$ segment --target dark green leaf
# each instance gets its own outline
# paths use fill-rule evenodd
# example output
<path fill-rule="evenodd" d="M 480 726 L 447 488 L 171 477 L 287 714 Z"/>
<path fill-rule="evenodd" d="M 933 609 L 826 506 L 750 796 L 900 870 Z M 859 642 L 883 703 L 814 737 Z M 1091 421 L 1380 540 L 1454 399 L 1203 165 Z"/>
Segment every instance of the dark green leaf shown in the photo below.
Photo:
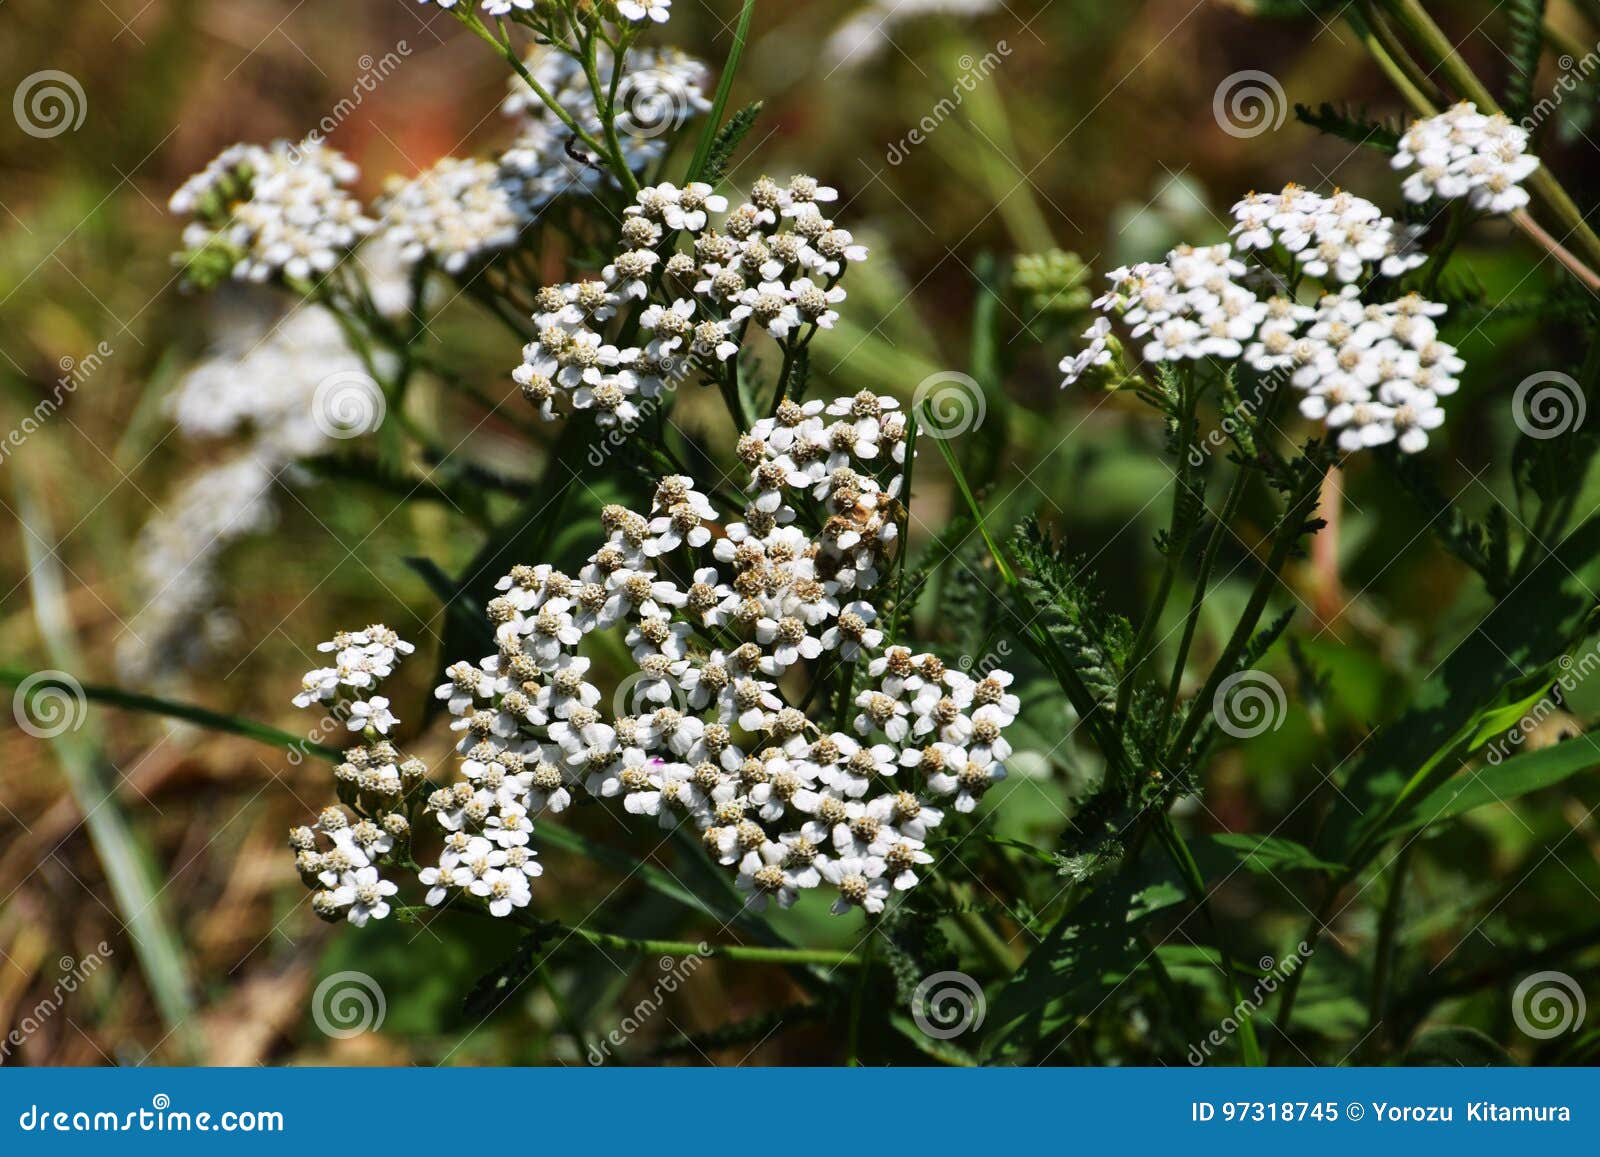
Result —
<path fill-rule="evenodd" d="M 1419 1035 L 1403 1057 L 1402 1063 L 1408 1066 L 1431 1067 L 1511 1067 L 1517 1064 L 1514 1058 L 1496 1042 L 1479 1030 L 1463 1026 L 1449 1026 L 1429 1030 Z"/>

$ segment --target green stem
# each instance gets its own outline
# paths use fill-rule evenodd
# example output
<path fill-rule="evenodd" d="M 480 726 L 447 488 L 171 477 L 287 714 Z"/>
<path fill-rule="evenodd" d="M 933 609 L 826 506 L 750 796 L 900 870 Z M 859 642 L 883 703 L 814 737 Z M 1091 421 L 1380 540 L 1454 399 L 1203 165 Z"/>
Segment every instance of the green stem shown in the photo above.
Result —
<path fill-rule="evenodd" d="M 181 719 L 214 730 L 239 735 L 274 746 L 336 762 L 344 757 L 337 748 L 311 742 L 304 737 L 263 724 L 189 704 L 103 685 L 45 681 L 40 686 L 57 685 L 71 692 L 81 692 L 87 701 L 104 703 L 111 706 Z M 0 667 L 0 685 L 15 687 L 35 673 L 25 669 L 8 665 Z"/>
<path fill-rule="evenodd" d="M 1218 687 L 1232 672 L 1233 667 L 1249 642 L 1283 566 L 1301 537 L 1306 520 L 1314 507 L 1324 470 L 1308 470 L 1309 478 L 1291 498 L 1279 523 L 1271 552 L 1251 594 L 1245 610 L 1205 684 L 1191 707 L 1179 736 L 1169 754 L 1169 762 L 1176 765 L 1200 729 Z"/>
<path fill-rule="evenodd" d="M 1448 262 L 1474 216 L 1465 200 L 1457 199 L 1451 206 L 1445 232 L 1439 246 L 1429 258 L 1429 268 L 1425 292 L 1430 298 L 1436 295 L 1437 289 Z"/>
<path fill-rule="evenodd" d="M 968 893 L 958 885 L 942 877 L 935 877 L 935 887 L 952 907 L 952 918 L 973 943 L 980 954 L 1003 975 L 1009 976 L 1017 969 L 1018 961 L 1013 948 L 990 924 L 983 914 L 971 909 L 971 899 Z"/>
<path fill-rule="evenodd" d="M 1239 1032 L 1245 1064 L 1252 1067 L 1262 1066 L 1263 1059 L 1251 1016 L 1238 1012 L 1245 1004 L 1230 950 L 1208 902 L 1204 878 L 1186 843 L 1176 829 L 1169 813 L 1162 812 L 1160 834 L 1164 847 L 1183 878 L 1192 900 L 1210 928 L 1218 953 Z"/>
<path fill-rule="evenodd" d="M 1123 726 L 1139 670 L 1153 649 L 1156 632 L 1194 529 L 1193 521 L 1185 518 L 1186 498 L 1191 492 L 1189 453 L 1194 429 L 1195 391 L 1192 371 L 1181 374 L 1178 443 L 1179 468 L 1174 480 L 1174 489 L 1164 563 L 1157 589 L 1141 623 L 1140 630 L 1131 650 L 1129 661 L 1118 687 L 1114 716 L 1115 726 Z"/>
<path fill-rule="evenodd" d="M 1238 465 L 1199 562 L 1193 592 L 1179 644 L 1157 735 L 1164 738 L 1178 699 L 1190 649 L 1197 630 L 1199 616 L 1222 539 L 1241 500 L 1249 479 L 1248 469 Z"/>
<path fill-rule="evenodd" d="M 682 958 L 699 957 L 784 965 L 816 965 L 826 967 L 864 966 L 868 960 L 861 954 L 830 949 L 787 948 L 651 939 L 639 939 L 598 932 L 580 927 L 539 922 L 539 927 L 554 935 L 570 933 L 600 948 Z"/>
<path fill-rule="evenodd" d="M 1382 13 L 1377 9 L 1375 0 L 1361 0 L 1358 11 L 1348 11 L 1349 24 L 1375 60 L 1411 106 L 1425 115 L 1434 115 L 1441 98 L 1434 83 L 1407 54 Z"/>
<path fill-rule="evenodd" d="M 582 65 L 600 114 L 606 145 L 613 169 L 619 174 L 619 179 L 632 196 L 637 194 L 639 187 L 626 161 L 616 129 L 615 108 L 615 96 L 623 62 L 621 52 L 614 52 L 612 75 L 609 87 L 602 82 L 598 70 L 596 42 L 592 34 L 583 41 Z"/>
<path fill-rule="evenodd" d="M 1379 1054 L 1384 1035 L 1378 1031 L 1387 1015 L 1397 932 L 1412 851 L 1416 843 L 1413 839 L 1404 845 L 1395 860 L 1390 888 L 1381 916 L 1374 965 L 1373 983 L 1369 1006 L 1369 1048 L 1373 1055 Z"/>
<path fill-rule="evenodd" d="M 870 980 L 871 964 L 875 956 L 877 930 L 869 924 L 867 943 L 866 962 L 859 973 L 852 993 L 849 1019 L 846 1063 L 848 1067 L 860 1067 L 860 1044 L 861 1028 L 867 988 Z"/>
<path fill-rule="evenodd" d="M 704 170 L 721 127 L 724 112 L 729 99 L 736 72 L 746 45 L 756 0 L 744 0 L 734 34 L 734 41 L 723 69 L 708 118 L 685 178 L 686 185 L 699 179 Z"/>
<path fill-rule="evenodd" d="M 501 40 L 487 28 L 467 4 L 460 4 L 452 10 L 460 21 L 481 39 L 495 49 L 508 64 L 572 134 L 595 154 L 605 156 L 608 150 L 579 124 L 532 75 L 509 42 Z M 638 185 L 624 165 L 623 171 L 615 175 L 631 196 L 637 193 Z"/>

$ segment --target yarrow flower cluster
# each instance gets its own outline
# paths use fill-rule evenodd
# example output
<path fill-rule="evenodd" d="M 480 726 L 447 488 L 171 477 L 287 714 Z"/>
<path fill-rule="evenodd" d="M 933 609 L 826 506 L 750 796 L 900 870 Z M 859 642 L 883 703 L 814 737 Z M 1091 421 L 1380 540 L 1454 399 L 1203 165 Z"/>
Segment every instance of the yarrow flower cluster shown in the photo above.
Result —
<path fill-rule="evenodd" d="M 672 140 L 671 131 L 709 111 L 709 71 L 703 62 L 674 48 L 631 47 L 624 52 L 622 75 L 618 82 L 615 124 L 624 163 L 636 174 L 663 158 Z M 617 182 L 573 137 L 572 131 L 522 78 L 512 78 L 501 110 L 517 124 L 518 137 L 498 160 L 504 179 L 514 183 L 517 202 L 534 214 L 558 197 L 590 195 Z M 535 50 L 524 65 L 540 87 L 594 140 L 604 139 L 604 123 L 583 63 L 568 52 L 554 47 Z M 596 48 L 596 70 L 599 77 L 610 79 L 615 56 L 603 43 Z"/>
<path fill-rule="evenodd" d="M 303 279 L 327 273 L 366 236 L 380 232 L 411 265 L 426 258 L 453 276 L 516 245 L 522 234 L 558 197 L 589 196 L 618 183 L 594 157 L 588 157 L 565 122 L 518 76 L 501 108 L 514 121 L 518 136 L 497 159 L 444 158 L 413 178 L 391 177 L 371 217 L 345 189 L 359 175 L 356 166 L 318 140 L 232 145 L 180 187 L 169 202 L 174 211 L 194 214 L 180 259 L 195 272 L 221 261 L 233 277 L 263 282 L 281 273 Z M 631 47 L 624 53 L 615 121 L 624 161 L 635 174 L 660 160 L 671 143 L 671 131 L 709 110 L 707 66 L 676 49 Z M 525 65 L 533 79 L 594 140 L 605 136 L 599 106 L 582 63 L 558 47 L 543 47 L 531 54 Z M 610 77 L 615 54 L 603 45 L 595 50 L 599 75 Z"/>
<path fill-rule="evenodd" d="M 592 410 L 600 426 L 629 425 L 640 415 L 639 400 L 655 399 L 683 378 L 696 361 L 711 378 L 736 353 L 751 326 L 764 330 L 788 351 L 803 347 L 819 329 L 831 328 L 846 294 L 840 282 L 849 264 L 866 259 L 867 251 L 823 213 L 822 206 L 838 198 L 835 190 L 799 175 L 784 186 L 764 177 L 756 182 L 747 201 L 728 211 L 728 201 L 703 183 L 642 188 L 622 224 L 623 249 L 593 279 L 543 288 L 537 296 L 536 340 L 528 344 L 513 375 L 528 401 L 547 419 L 555 418 L 557 396 L 565 396 L 575 410 Z M 640 338 L 621 347 L 605 337 L 636 302 L 648 302 L 639 317 Z M 719 227 L 711 225 L 711 215 L 727 212 Z M 679 236 L 687 240 L 688 250 L 676 247 Z"/>
<path fill-rule="evenodd" d="M 413 179 L 390 178 L 386 197 L 378 206 L 405 261 L 415 263 L 429 257 L 449 274 L 459 274 L 471 263 L 516 243 L 523 226 L 531 220 L 531 209 L 520 199 L 517 184 L 507 179 L 501 167 L 490 161 L 447 157 Z"/>
<path fill-rule="evenodd" d="M 1327 197 L 1292 183 L 1278 193 L 1248 195 L 1234 206 L 1232 234 L 1240 251 L 1270 251 L 1275 245 L 1292 256 L 1297 272 L 1324 281 L 1344 285 L 1368 282 L 1372 277 L 1397 278 L 1425 263 L 1426 256 L 1412 247 L 1413 236 L 1370 201 L 1342 190 Z"/>
<path fill-rule="evenodd" d="M 333 665 L 308 672 L 294 701 L 300 707 L 327 706 L 335 724 L 342 718 L 348 730 L 361 733 L 363 742 L 346 750 L 334 773 L 339 800 L 356 814 L 354 821 L 342 806 L 325 807 L 314 826 L 293 828 L 289 840 L 300 876 L 313 891 L 312 909 L 325 920 L 345 919 L 358 926 L 389 915 L 398 884 L 382 875 L 381 868 L 408 854 L 412 817 L 420 807 L 428 769 L 419 759 L 405 759 L 385 736 L 397 722 L 386 698 L 372 693 L 414 646 L 380 623 L 358 631 L 341 633 L 317 648 L 333 656 Z"/>
<path fill-rule="evenodd" d="M 672 0 L 616 0 L 617 13 L 624 19 L 636 23 L 651 21 L 664 24 L 669 18 Z M 481 0 L 480 8 L 490 16 L 501 17 L 517 11 L 532 11 L 535 6 L 535 0 Z M 454 9 L 461 0 L 418 0 L 422 4 L 433 3 L 445 10 Z"/>
<path fill-rule="evenodd" d="M 1527 152 L 1530 134 L 1503 114 L 1482 114 L 1471 101 L 1462 101 L 1440 114 L 1414 122 L 1402 137 L 1392 163 L 1397 170 L 1411 169 L 1402 185 L 1406 199 L 1420 204 L 1436 197 L 1445 200 L 1466 197 L 1472 209 L 1489 214 L 1507 214 L 1528 205 L 1529 195 L 1520 185 L 1540 164 L 1537 157 Z"/>
<path fill-rule="evenodd" d="M 196 220 L 186 227 L 183 239 L 192 259 L 213 255 L 229 263 L 234 278 L 260 282 L 281 274 L 304 280 L 328 272 L 377 225 L 345 189 L 356 177 L 358 169 L 335 150 L 313 139 L 297 143 L 279 140 L 266 147 L 244 144 L 231 146 L 180 187 L 168 202 L 175 212 L 195 215 Z"/>
<path fill-rule="evenodd" d="M 1119 358 L 1122 349 L 1108 319 L 1122 320 L 1147 362 L 1207 361 L 1239 362 L 1261 375 L 1282 374 L 1304 394 L 1299 408 L 1306 417 L 1324 422 L 1346 452 L 1393 442 L 1405 453 L 1419 452 L 1445 417 L 1438 400 L 1456 392 L 1463 363 L 1454 347 L 1440 340 L 1435 320 L 1446 308 L 1412 293 L 1395 299 L 1362 297 L 1378 279 L 1397 279 L 1423 263 L 1424 256 L 1407 250 L 1404 230 L 1369 202 L 1344 191 L 1325 197 L 1290 184 L 1279 194 L 1250 194 L 1233 207 L 1235 244 L 1175 248 L 1164 261 L 1121 268 L 1108 274 L 1113 288 L 1094 303 L 1103 313 L 1084 335 L 1084 348 L 1060 363 L 1067 385 Z M 1281 288 L 1309 277 L 1331 286 L 1312 307 Z"/>
<path fill-rule="evenodd" d="M 429 792 L 420 810 L 443 837 L 441 851 L 419 874 L 429 905 L 470 897 L 500 917 L 526 906 L 540 868 L 530 848 L 534 816 L 563 811 L 581 791 L 669 827 L 692 823 L 710 856 L 733 871 L 754 908 L 791 905 L 801 891 L 828 886 L 836 911 L 881 912 L 890 893 L 914 886 L 947 806 L 968 813 L 1004 774 L 1011 748 L 1003 734 L 1021 708 L 1004 671 L 975 676 L 886 641 L 884 617 L 868 598 L 899 541 L 907 419 L 894 400 L 866 392 L 830 402 L 785 403 L 739 440 L 738 456 L 748 470 L 743 518 L 728 521 L 687 475 L 663 478 L 647 515 L 611 505 L 601 515 L 607 538 L 574 576 L 545 564 L 514 567 L 486 609 L 498 650 L 477 663 L 456 662 L 437 691 L 459 732 L 460 780 Z M 387 703 L 369 694 L 406 648 L 375 626 L 325 643 L 336 663 L 309 673 L 297 703 L 314 705 L 365 694 L 348 708 L 369 738 L 344 798 L 377 791 L 376 807 L 417 796 L 419 778 L 389 761 Z M 354 867 L 334 866 L 297 831 L 304 872 L 325 885 L 318 910 L 361 920 L 382 914 L 342 872 L 365 870 L 375 858 L 359 861 L 335 819 L 318 827 Z M 796 667 L 842 685 L 824 710 L 850 727 L 825 728 L 784 697 L 783 684 Z M 618 632 L 634 667 L 608 698 L 602 693 L 582 644 L 595 631 Z M 822 522 L 814 534 L 800 528 L 801 509 Z M 865 670 L 859 692 L 836 673 Z"/>

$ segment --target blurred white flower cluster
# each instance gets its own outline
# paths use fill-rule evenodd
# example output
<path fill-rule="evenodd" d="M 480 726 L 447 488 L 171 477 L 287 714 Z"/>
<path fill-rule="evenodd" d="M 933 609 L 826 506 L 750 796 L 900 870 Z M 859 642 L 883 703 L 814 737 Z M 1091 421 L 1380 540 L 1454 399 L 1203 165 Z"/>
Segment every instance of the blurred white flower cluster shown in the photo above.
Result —
<path fill-rule="evenodd" d="M 1414 122 L 1402 137 L 1392 163 L 1397 170 L 1412 169 L 1402 184 L 1406 199 L 1420 204 L 1434 198 L 1446 200 L 1465 197 L 1472 209 L 1489 214 L 1507 214 L 1528 205 L 1529 196 L 1520 184 L 1541 164 L 1536 156 L 1528 153 L 1529 133 L 1503 114 L 1482 114 L 1471 101 L 1462 101 L 1440 114 Z"/>
<path fill-rule="evenodd" d="M 357 168 L 335 150 L 313 139 L 296 143 L 278 140 L 265 147 L 245 144 L 231 146 L 176 190 L 169 202 L 171 210 L 197 217 L 184 231 L 184 244 L 193 252 L 215 253 L 231 261 L 233 277 L 260 282 L 281 274 L 304 281 L 329 271 L 377 225 L 345 189 L 357 176 Z"/>
<path fill-rule="evenodd" d="M 711 108 L 706 95 L 710 74 L 704 63 L 674 48 L 634 47 L 626 50 L 616 88 L 615 124 L 624 162 L 637 174 L 661 159 L 672 142 L 674 131 Z M 518 137 L 499 159 L 499 166 L 526 212 L 534 214 L 560 195 L 588 195 L 616 181 L 582 144 L 574 143 L 572 131 L 520 77 L 513 77 L 501 109 L 517 125 Z M 546 95 L 559 105 L 592 139 L 602 140 L 606 132 L 596 99 L 582 63 L 567 51 L 553 47 L 539 49 L 527 57 L 524 65 Z M 609 86 L 616 54 L 601 43 L 595 47 L 597 75 Z"/>
<path fill-rule="evenodd" d="M 1424 255 L 1408 250 L 1406 231 L 1370 202 L 1343 191 L 1326 197 L 1291 184 L 1280 193 L 1248 195 L 1233 207 L 1234 245 L 1175 248 L 1164 262 L 1144 263 L 1111 271 L 1112 289 L 1094 303 L 1104 313 L 1084 335 L 1085 349 L 1061 362 L 1066 385 L 1111 362 L 1120 349 L 1107 319 L 1120 319 L 1148 362 L 1204 361 L 1239 362 L 1261 375 L 1282 375 L 1303 394 L 1299 410 L 1336 434 L 1339 448 L 1348 452 L 1394 442 L 1406 454 L 1421 451 L 1445 417 L 1438 400 L 1456 392 L 1463 363 L 1454 347 L 1440 340 L 1436 320 L 1446 309 L 1413 293 L 1398 297 L 1384 288 L 1425 262 Z M 1322 284 L 1316 305 L 1302 304 L 1299 289 L 1308 277 Z"/>
<path fill-rule="evenodd" d="M 825 57 L 833 68 L 860 68 L 877 58 L 892 41 L 893 34 L 900 25 L 924 18 L 943 15 L 953 18 L 974 18 L 1001 7 L 1001 0 L 868 0 L 834 30 L 826 44 Z"/>
<path fill-rule="evenodd" d="M 411 179 L 392 175 L 370 216 L 346 189 L 358 176 L 357 166 L 318 140 L 232 145 L 173 193 L 171 209 L 197 217 L 184 231 L 185 252 L 178 257 L 196 275 L 219 263 L 235 278 L 262 282 L 281 275 L 307 281 L 327 274 L 366 237 L 378 234 L 410 265 L 426 259 L 453 276 L 516 245 L 524 232 L 557 197 L 591 195 L 618 182 L 554 111 L 521 77 L 514 77 L 502 108 L 518 130 L 513 143 L 495 159 L 444 158 Z M 624 161 L 635 174 L 662 159 L 677 129 L 711 108 L 705 94 L 710 74 L 703 63 L 673 48 L 625 49 L 617 84 L 616 128 Z M 606 135 L 597 101 L 582 63 L 567 50 L 542 46 L 524 62 L 530 76 L 593 140 Z M 595 48 L 597 73 L 610 81 L 615 54 L 603 44 Z"/>
<path fill-rule="evenodd" d="M 335 318 L 323 308 L 303 304 L 282 317 L 262 314 L 252 301 L 230 303 L 215 352 L 184 374 L 166 404 L 184 437 L 207 442 L 243 435 L 244 444 L 230 456 L 187 477 L 141 530 L 131 558 L 141 605 L 118 644 L 117 665 L 124 678 L 137 682 L 160 681 L 232 644 L 234 629 L 231 617 L 217 606 L 219 563 L 224 552 L 238 540 L 270 529 L 276 517 L 275 487 L 300 479 L 292 464 L 332 446 L 325 423 L 319 423 L 314 396 L 321 381 L 365 376 L 363 364 L 349 347 Z"/>
<path fill-rule="evenodd" d="M 523 363 L 512 372 L 527 399 L 547 418 L 556 418 L 555 399 L 565 395 L 574 409 L 593 411 L 600 426 L 629 425 L 640 415 L 639 399 L 654 399 L 678 383 L 696 361 L 709 378 L 720 377 L 719 364 L 736 355 L 751 325 L 766 331 L 789 355 L 805 347 L 818 330 L 832 327 L 845 292 L 840 283 L 849 264 L 866 259 L 867 250 L 823 213 L 822 206 L 838 198 L 835 190 L 798 175 L 785 186 L 763 177 L 755 182 L 749 198 L 713 227 L 710 214 L 728 211 L 728 201 L 703 183 L 642 188 L 621 226 L 623 248 L 595 279 L 542 288 L 534 318 L 539 336 L 523 350 Z M 603 334 L 624 331 L 628 305 L 649 302 L 639 318 L 638 337 L 626 344 L 615 344 Z M 678 237 L 687 238 L 688 250 L 677 248 Z"/>

